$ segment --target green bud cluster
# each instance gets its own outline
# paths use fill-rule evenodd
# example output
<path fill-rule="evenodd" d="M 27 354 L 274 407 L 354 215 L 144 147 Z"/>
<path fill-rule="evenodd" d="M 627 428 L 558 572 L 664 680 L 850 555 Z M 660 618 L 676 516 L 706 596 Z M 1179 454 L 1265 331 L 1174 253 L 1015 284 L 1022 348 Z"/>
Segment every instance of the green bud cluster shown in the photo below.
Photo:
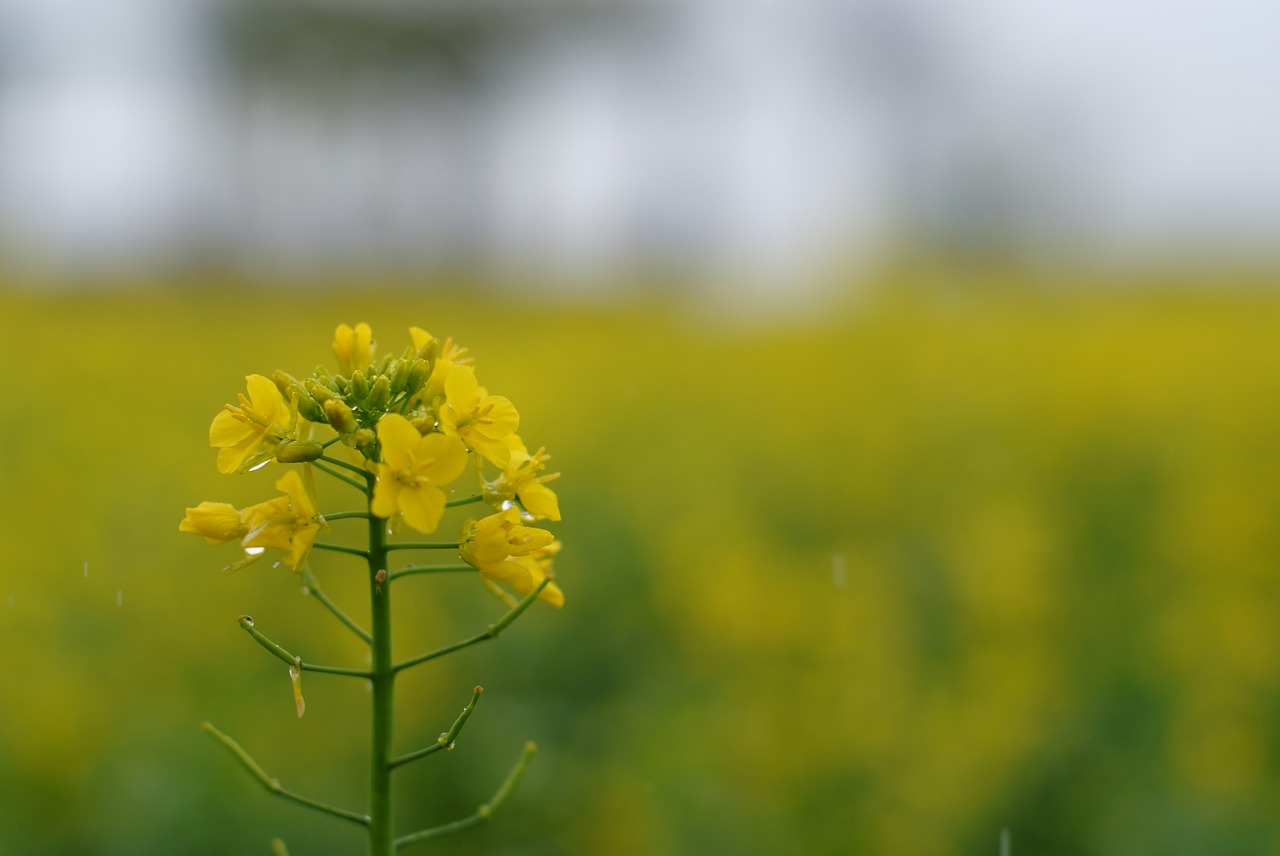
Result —
<path fill-rule="evenodd" d="M 346 375 L 333 373 L 323 366 L 317 367 L 311 376 L 300 380 L 282 371 L 275 372 L 273 380 L 286 400 L 295 402 L 299 414 L 310 422 L 331 425 L 347 444 L 362 450 L 372 450 L 376 444 L 376 436 L 372 429 L 384 414 L 394 412 L 422 418 L 421 409 L 431 403 L 420 401 L 420 394 L 433 372 L 440 345 L 434 338 L 421 348 L 408 347 L 400 356 L 386 355 Z M 289 449 L 290 455 L 309 455 L 311 451 Z M 302 457 L 297 460 L 313 460 L 315 457 Z"/>

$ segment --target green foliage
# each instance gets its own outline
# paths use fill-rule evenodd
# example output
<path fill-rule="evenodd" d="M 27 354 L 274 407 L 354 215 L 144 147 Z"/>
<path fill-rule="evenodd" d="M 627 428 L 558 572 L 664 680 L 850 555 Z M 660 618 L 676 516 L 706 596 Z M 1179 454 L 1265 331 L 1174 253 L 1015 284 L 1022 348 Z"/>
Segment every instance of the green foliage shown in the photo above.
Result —
<path fill-rule="evenodd" d="M 396 739 L 400 752 L 430 743 L 453 722 L 475 683 L 487 694 L 456 750 L 419 761 L 401 780 L 405 822 L 444 822 L 475 810 L 510 763 L 512 733 L 537 739 L 540 756 L 497 823 L 431 846 L 436 853 L 884 853 L 933 855 L 992 852 L 1007 825 L 1015 854 L 1268 853 L 1280 847 L 1277 707 L 1280 676 L 1280 461 L 1273 452 L 1280 432 L 1280 300 L 1269 296 L 981 298 L 967 301 L 877 301 L 803 331 L 729 331 L 656 307 L 530 310 L 503 302 L 426 296 L 271 296 L 210 288 L 194 294 L 0 298 L 6 324 L 0 515 L 0 850 L 37 854 L 264 853 L 278 834 L 296 855 L 362 851 L 361 832 L 263 797 L 198 729 L 204 718 L 223 726 L 275 776 L 328 803 L 361 804 L 366 748 L 350 736 L 366 722 L 368 702 L 337 677 L 307 676 L 308 717 L 297 719 L 284 666 L 253 646 L 234 620 L 249 609 L 286 649 L 303 639 L 316 661 L 357 662 L 360 642 L 302 595 L 293 573 L 263 564 L 223 577 L 205 545 L 178 532 L 175 511 L 211 495 L 242 505 L 263 486 L 223 478 L 191 448 L 246 373 L 292 365 L 346 319 L 359 318 L 397 342 L 409 318 L 468 344 L 495 388 L 520 390 L 522 424 L 553 451 L 565 521 L 557 569 L 568 598 L 562 613 L 530 611 L 498 648 L 477 647 L 404 676 Z M 468 579 L 419 579 L 437 595 L 397 624 L 397 648 L 426 650 L 480 630 L 493 616 Z M 346 605 L 364 602 L 364 580 L 339 556 L 312 558 L 328 595 Z"/>

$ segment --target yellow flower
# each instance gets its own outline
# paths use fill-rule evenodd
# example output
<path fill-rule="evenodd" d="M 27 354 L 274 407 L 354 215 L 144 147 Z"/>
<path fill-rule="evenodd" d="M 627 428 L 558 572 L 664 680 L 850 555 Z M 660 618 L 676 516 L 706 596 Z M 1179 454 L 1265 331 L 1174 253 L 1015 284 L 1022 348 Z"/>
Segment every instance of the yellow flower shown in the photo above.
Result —
<path fill-rule="evenodd" d="M 561 519 L 557 495 L 545 484 L 559 477 L 559 473 L 542 474 L 550 457 L 542 447 L 531 456 L 517 434 L 510 434 L 504 439 L 511 455 L 508 464 L 502 468 L 502 474 L 494 481 L 485 483 L 485 500 L 499 509 L 503 503 L 518 497 L 522 506 L 536 519 L 549 519 L 557 522 Z"/>
<path fill-rule="evenodd" d="M 328 527 L 316 508 L 310 480 L 304 481 L 295 470 L 290 470 L 276 482 L 277 489 L 283 492 L 283 496 L 239 510 L 226 503 L 204 502 L 193 508 L 189 508 L 179 526 L 180 531 L 203 536 L 210 545 L 239 540 L 245 555 L 225 570 L 237 570 L 257 560 L 268 547 L 286 551 L 285 561 L 295 570 L 299 570 L 305 561 L 320 529 Z"/>
<path fill-rule="evenodd" d="M 560 547 L 552 534 L 546 530 L 525 526 L 518 509 L 508 508 L 495 514 L 480 519 L 470 518 L 463 526 L 460 541 L 460 554 L 465 561 L 474 567 L 488 580 L 508 582 L 521 595 L 528 595 L 551 574 L 550 562 Z M 559 607 L 563 605 L 563 594 L 555 583 L 551 583 L 538 595 L 540 599 Z"/>
<path fill-rule="evenodd" d="M 180 531 L 203 536 L 208 544 L 215 545 L 242 538 L 247 534 L 248 529 L 242 520 L 240 511 L 229 504 L 204 501 L 194 508 L 187 508 L 185 516 L 179 526 Z"/>
<path fill-rule="evenodd" d="M 474 371 L 470 366 L 453 365 L 445 379 L 445 403 L 439 412 L 440 428 L 445 434 L 457 437 L 483 457 L 498 466 L 506 468 L 510 461 L 511 451 L 505 439 L 518 428 L 519 416 L 511 402 L 506 397 L 489 395 L 477 383 Z"/>
<path fill-rule="evenodd" d="M 297 425 L 298 417 L 293 407 L 285 401 L 279 389 L 273 381 L 261 375 L 254 374 L 245 377 L 249 395 L 239 394 L 239 405 L 228 404 L 214 418 L 210 428 L 210 445 L 219 449 L 217 465 L 221 473 L 241 472 L 252 469 L 270 460 L 279 446 L 291 439 Z"/>
<path fill-rule="evenodd" d="M 377 434 L 381 450 L 381 461 L 373 466 L 376 478 L 371 510 L 377 517 L 388 518 L 399 512 L 410 526 L 423 533 L 434 532 L 445 509 L 446 495 L 441 486 L 458 479 L 466 465 L 466 450 L 457 438 L 437 433 L 421 435 L 409 420 L 398 414 L 389 413 L 378 422 Z"/>
<path fill-rule="evenodd" d="M 305 483 L 296 470 L 289 470 L 276 483 L 276 488 L 286 495 L 244 509 L 242 516 L 249 529 L 242 542 L 247 552 L 263 548 L 272 548 L 286 551 L 285 562 L 296 571 L 301 569 L 320 530 L 328 527 L 323 518 L 317 511 L 311 486 Z"/>
<path fill-rule="evenodd" d="M 348 376 L 357 369 L 367 367 L 372 361 L 374 347 L 370 325 L 362 322 L 353 328 L 346 324 L 341 324 L 336 328 L 333 349 L 341 373 Z"/>
<path fill-rule="evenodd" d="M 423 349 L 435 342 L 434 364 L 431 372 L 418 395 L 418 400 L 430 407 L 435 398 L 444 395 L 446 378 L 450 369 L 455 365 L 466 365 L 472 362 L 471 358 L 466 357 L 467 349 L 454 343 L 452 339 L 448 337 L 442 344 L 429 333 L 421 328 L 414 326 L 409 329 L 415 347 L 421 357 Z"/>

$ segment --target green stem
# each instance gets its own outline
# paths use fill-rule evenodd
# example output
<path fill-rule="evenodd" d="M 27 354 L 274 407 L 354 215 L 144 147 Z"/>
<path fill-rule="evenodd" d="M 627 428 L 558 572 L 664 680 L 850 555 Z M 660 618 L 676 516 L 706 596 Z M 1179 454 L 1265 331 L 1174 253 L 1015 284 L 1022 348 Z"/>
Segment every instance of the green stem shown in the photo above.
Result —
<path fill-rule="evenodd" d="M 503 805 L 523 777 L 536 751 L 536 746 L 532 741 L 525 745 L 521 756 L 491 800 L 478 808 L 473 814 L 459 820 L 411 834 L 396 840 L 395 847 L 399 849 L 427 840 L 450 834 L 473 827 L 489 820 L 493 814 Z"/>
<path fill-rule="evenodd" d="M 450 500 L 446 502 L 446 507 L 455 507 L 467 504 L 483 501 L 484 498 L 482 494 L 474 494 L 464 497 Z"/>
<path fill-rule="evenodd" d="M 390 573 L 388 578 L 393 580 L 401 577 L 419 574 L 459 572 L 475 572 L 476 568 L 468 564 L 456 564 L 451 565 L 423 566 L 419 567 L 411 566 Z"/>
<path fill-rule="evenodd" d="M 371 515 L 365 511 L 346 511 L 327 514 L 323 515 L 324 519 L 327 521 L 356 518 L 363 519 L 368 519 Z"/>
<path fill-rule="evenodd" d="M 367 470 L 363 467 L 340 460 L 340 459 L 331 457 L 327 455 L 323 455 L 320 459 L 330 465 L 342 468 L 363 477 L 367 476 Z"/>
<path fill-rule="evenodd" d="M 368 493 L 369 489 L 364 485 L 352 478 L 342 473 L 318 459 L 311 462 L 313 466 L 325 473 L 339 480 L 344 482 L 362 492 Z"/>
<path fill-rule="evenodd" d="M 256 629 L 250 616 L 242 615 L 237 619 L 240 626 L 247 632 L 263 647 L 275 656 L 291 666 L 303 670 L 368 679 L 372 676 L 369 671 L 321 665 L 304 662 L 301 658 L 291 653 Z"/>
<path fill-rule="evenodd" d="M 483 687 L 476 686 L 473 692 L 473 697 L 447 732 L 442 733 L 435 744 L 397 758 L 390 763 L 393 768 L 441 750 L 451 750 L 458 735 L 474 711 L 479 698 L 483 692 Z"/>
<path fill-rule="evenodd" d="M 235 756 L 249 773 L 253 776 L 271 793 L 293 802 L 336 817 L 363 825 L 369 825 L 370 817 L 329 805 L 285 790 L 276 779 L 270 777 L 244 749 L 232 738 L 221 732 L 206 721 L 201 726 L 203 730 L 217 740 Z"/>
<path fill-rule="evenodd" d="M 370 555 L 368 551 L 343 545 L 332 544 L 320 542 L 316 542 L 312 546 L 313 549 L 325 550 L 333 552 L 339 552 L 358 556 L 368 559 Z"/>
<path fill-rule="evenodd" d="M 317 578 L 308 570 L 304 570 L 302 574 L 302 581 L 305 588 L 305 592 L 316 598 L 324 606 L 341 622 L 367 643 L 371 644 L 372 640 L 370 634 L 361 627 L 335 604 L 320 588 Z"/>
<path fill-rule="evenodd" d="M 401 542 L 393 544 L 387 544 L 385 549 L 389 551 L 396 550 L 421 549 L 457 549 L 461 546 L 459 542 Z"/>
<path fill-rule="evenodd" d="M 550 582 L 550 578 L 545 578 L 536 588 L 527 595 L 513 608 L 495 623 L 488 626 L 485 631 L 475 636 L 443 647 L 403 662 L 394 667 L 396 672 L 406 669 L 470 646 L 495 638 L 533 603 L 541 592 Z"/>
<path fill-rule="evenodd" d="M 392 659 L 390 586 L 386 581 L 387 550 L 385 521 L 371 516 L 369 520 L 369 540 L 368 561 L 372 624 L 372 709 L 369 856 L 392 856 L 395 850 L 392 790 L 391 785 L 395 670 Z M 372 493 L 374 476 L 366 473 L 370 497 Z"/>

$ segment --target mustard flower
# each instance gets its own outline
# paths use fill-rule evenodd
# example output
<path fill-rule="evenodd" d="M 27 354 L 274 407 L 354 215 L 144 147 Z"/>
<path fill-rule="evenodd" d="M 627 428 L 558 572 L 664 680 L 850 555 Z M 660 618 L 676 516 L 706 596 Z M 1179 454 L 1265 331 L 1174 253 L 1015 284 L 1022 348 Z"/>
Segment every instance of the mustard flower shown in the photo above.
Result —
<path fill-rule="evenodd" d="M 478 385 L 473 367 L 454 364 L 445 379 L 445 402 L 439 411 L 440 430 L 446 434 L 457 437 L 481 456 L 500 467 L 505 467 L 510 463 L 511 451 L 505 439 L 518 428 L 519 416 L 511 402 L 503 396 L 490 395 Z"/>
<path fill-rule="evenodd" d="M 370 510 L 378 517 L 389 518 L 399 512 L 410 526 L 423 533 L 430 533 L 436 529 L 443 514 L 447 497 L 442 487 L 457 479 L 466 467 L 466 451 L 459 439 L 438 433 L 422 435 L 407 418 L 395 413 L 388 413 L 378 422 L 376 431 L 381 451 L 381 461 L 373 466 L 376 479 Z"/>
<path fill-rule="evenodd" d="M 497 479 L 485 482 L 484 489 L 485 500 L 496 507 L 501 508 L 503 503 L 518 497 L 521 504 L 535 519 L 546 519 L 557 521 L 561 520 L 557 495 L 545 484 L 559 477 L 559 473 L 542 474 L 550 457 L 542 447 L 531 456 L 520 437 L 513 433 L 504 438 L 510 453 L 509 461 Z"/>
<path fill-rule="evenodd" d="M 340 371 L 347 376 L 356 370 L 368 366 L 372 361 L 374 345 L 370 326 L 362 321 L 353 328 L 346 324 L 341 324 L 336 328 L 333 349 Z"/>
<path fill-rule="evenodd" d="M 482 576 L 490 580 L 507 582 L 522 595 L 530 594 L 550 574 L 550 561 L 559 548 L 550 532 L 524 525 L 518 508 L 510 507 L 487 517 L 467 520 L 462 529 L 459 552 L 464 561 L 476 568 Z M 563 594 L 553 582 L 540 593 L 539 598 L 559 607 L 563 605 Z"/>
<path fill-rule="evenodd" d="M 445 394 L 445 379 L 453 365 L 468 365 L 473 361 L 466 355 L 467 349 L 454 343 L 452 338 L 448 338 L 442 343 L 429 333 L 421 328 L 415 326 L 410 328 L 410 333 L 419 355 L 425 358 L 434 357 L 432 370 L 418 394 L 418 400 L 430 407 L 434 399 Z"/>
<path fill-rule="evenodd" d="M 297 426 L 298 416 L 292 405 L 287 403 L 275 383 L 262 375 L 253 374 L 246 377 L 248 397 L 241 393 L 238 397 L 239 405 L 227 404 L 214 418 L 209 432 L 210 445 L 219 449 L 217 464 L 219 471 L 226 474 L 250 470 L 270 460 L 280 445 L 292 439 Z"/>
<path fill-rule="evenodd" d="M 285 495 L 244 509 L 243 517 L 249 530 L 241 542 L 248 552 L 260 548 L 280 549 L 286 552 L 284 561 L 297 572 L 305 562 L 320 530 L 328 526 L 317 510 L 312 486 L 305 483 L 296 470 L 289 470 L 276 483 L 276 488 Z"/>
<path fill-rule="evenodd" d="M 247 534 L 248 528 L 242 520 L 241 512 L 228 503 L 210 502 L 206 501 L 193 508 L 187 508 L 185 516 L 179 526 L 179 531 L 203 536 L 208 544 L 215 545 L 242 538 Z"/>

